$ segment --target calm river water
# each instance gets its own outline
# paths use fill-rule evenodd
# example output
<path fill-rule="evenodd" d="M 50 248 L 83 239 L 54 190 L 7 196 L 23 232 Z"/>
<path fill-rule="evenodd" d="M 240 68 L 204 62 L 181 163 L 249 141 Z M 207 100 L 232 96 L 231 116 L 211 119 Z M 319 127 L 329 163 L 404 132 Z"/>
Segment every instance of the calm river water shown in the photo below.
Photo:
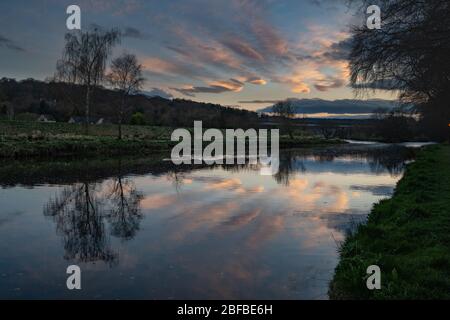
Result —
<path fill-rule="evenodd" d="M 327 299 L 328 284 L 338 261 L 338 247 L 350 230 L 365 219 L 373 204 L 391 195 L 396 184 L 403 174 L 404 163 L 413 159 L 414 151 L 410 148 L 374 144 L 362 146 L 351 145 L 311 150 L 291 150 L 282 152 L 280 173 L 275 176 L 262 176 L 254 166 L 174 167 L 168 162 L 157 159 L 109 160 L 102 161 L 35 163 L 9 163 L 0 165 L 0 298 L 129 299 Z M 74 263 L 82 269 L 82 291 L 69 291 L 66 286 L 66 268 Z"/>

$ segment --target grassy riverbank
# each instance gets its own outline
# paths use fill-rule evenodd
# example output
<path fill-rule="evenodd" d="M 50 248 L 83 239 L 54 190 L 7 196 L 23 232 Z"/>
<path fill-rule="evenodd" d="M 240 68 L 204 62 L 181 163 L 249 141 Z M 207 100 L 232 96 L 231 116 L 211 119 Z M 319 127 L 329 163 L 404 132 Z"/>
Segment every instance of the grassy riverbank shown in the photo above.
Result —
<path fill-rule="evenodd" d="M 341 249 L 341 259 L 330 287 L 330 298 L 335 299 L 450 299 L 450 145 L 441 145 L 427 148 L 419 154 L 416 162 L 408 166 L 405 176 L 399 183 L 392 198 L 381 202 L 375 206 L 369 217 L 367 224 L 360 226 L 357 231 L 346 240 Z M 382 290 L 369 291 L 366 286 L 366 268 L 371 265 L 378 265 L 381 269 Z"/>
<path fill-rule="evenodd" d="M 167 127 L 137 126 L 123 126 L 123 140 L 117 140 L 117 127 L 113 125 L 92 125 L 89 129 L 89 135 L 84 135 L 84 126 L 75 124 L 8 121 L 0 121 L 0 158 L 7 159 L 71 157 L 89 157 L 99 155 L 105 156 L 128 155 L 146 155 L 157 152 L 170 150 L 176 143 L 169 140 L 174 129 Z M 318 146 L 343 143 L 338 139 L 329 140 L 319 137 L 300 133 L 293 139 L 283 135 L 280 139 L 280 147 L 285 148 Z"/>

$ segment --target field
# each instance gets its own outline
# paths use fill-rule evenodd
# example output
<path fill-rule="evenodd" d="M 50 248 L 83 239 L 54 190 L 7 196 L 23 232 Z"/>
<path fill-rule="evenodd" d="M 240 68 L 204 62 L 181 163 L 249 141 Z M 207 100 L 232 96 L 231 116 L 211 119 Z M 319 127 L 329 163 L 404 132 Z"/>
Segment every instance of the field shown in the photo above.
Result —
<path fill-rule="evenodd" d="M 392 198 L 381 202 L 375 206 L 369 217 L 367 224 L 361 226 L 354 234 L 349 236 L 341 248 L 341 260 L 330 288 L 330 296 L 334 299 L 450 299 L 450 145 L 431 146 L 420 153 L 416 162 L 409 165 L 404 178 L 400 181 Z M 378 265 L 381 269 L 382 290 L 370 291 L 366 288 L 367 266 Z"/>
<path fill-rule="evenodd" d="M 123 126 L 123 140 L 117 140 L 117 125 L 90 125 L 89 130 L 89 135 L 85 135 L 85 129 L 83 125 L 63 123 L 46 123 L 19 121 L 0 121 L 0 158 L 32 158 L 39 157 L 43 158 L 62 157 L 89 157 L 99 155 L 105 156 L 128 155 L 146 155 L 157 152 L 170 150 L 176 143 L 169 140 L 174 128 L 150 126 Z M 298 131 L 292 140 L 287 136 L 280 136 L 280 148 L 304 147 L 342 143 L 339 139 L 327 139 Z"/>
<path fill-rule="evenodd" d="M 33 136 L 60 137 L 81 136 L 85 136 L 85 127 L 81 124 L 57 123 L 44 123 L 29 121 L 0 121 L 0 136 L 16 136 L 20 138 L 24 138 Z M 164 127 L 136 126 L 124 125 L 122 130 L 125 139 L 137 138 L 142 139 L 170 140 L 170 135 L 173 128 Z M 106 124 L 104 125 L 89 125 L 89 135 L 93 137 L 116 137 L 118 133 L 117 125 Z"/>

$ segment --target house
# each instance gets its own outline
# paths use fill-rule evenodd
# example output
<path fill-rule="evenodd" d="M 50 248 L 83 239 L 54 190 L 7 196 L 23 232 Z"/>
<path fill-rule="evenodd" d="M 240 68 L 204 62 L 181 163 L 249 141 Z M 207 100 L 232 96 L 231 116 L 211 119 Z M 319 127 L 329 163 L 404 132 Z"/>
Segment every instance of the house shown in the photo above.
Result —
<path fill-rule="evenodd" d="M 85 124 L 86 122 L 86 117 L 74 116 L 73 118 L 72 116 L 68 122 L 68 123 L 75 124 Z M 89 124 L 93 124 L 100 125 L 105 123 L 105 119 L 104 118 L 94 117 L 89 117 Z"/>
<path fill-rule="evenodd" d="M 55 118 L 51 115 L 41 114 L 43 115 L 40 115 L 37 119 L 38 122 L 48 123 L 52 123 L 56 122 Z"/>

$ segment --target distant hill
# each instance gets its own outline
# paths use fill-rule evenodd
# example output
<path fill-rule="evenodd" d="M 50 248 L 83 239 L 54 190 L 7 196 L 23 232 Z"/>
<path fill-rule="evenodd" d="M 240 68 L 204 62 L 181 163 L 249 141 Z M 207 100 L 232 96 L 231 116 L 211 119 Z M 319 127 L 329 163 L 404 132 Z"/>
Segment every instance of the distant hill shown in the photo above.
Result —
<path fill-rule="evenodd" d="M 241 128 L 256 127 L 260 120 L 257 113 L 209 103 L 203 103 L 182 99 L 172 99 L 168 96 L 162 97 L 164 92 L 155 90 L 132 96 L 127 101 L 126 121 L 129 121 L 133 113 L 139 112 L 143 114 L 147 124 L 151 125 L 181 127 L 191 127 L 196 120 L 202 120 L 205 127 L 226 128 Z M 50 115 L 58 121 L 67 122 L 72 116 L 84 116 L 85 94 L 85 87 L 63 83 L 45 82 L 32 79 L 17 81 L 13 79 L 3 78 L 0 82 L 0 117 L 6 117 L 11 106 L 16 119 L 20 118 L 24 115 L 33 116 L 43 114 Z M 113 122 L 117 121 L 118 107 L 121 97 L 118 92 L 100 87 L 94 90 L 92 97 L 91 117 L 101 117 Z"/>
<path fill-rule="evenodd" d="M 328 114 L 333 115 L 336 117 L 343 117 L 346 115 L 352 115 L 356 118 L 361 117 L 364 115 L 369 114 L 380 108 L 384 108 L 390 110 L 397 106 L 397 103 L 393 101 L 377 99 L 363 100 L 352 100 L 348 99 L 329 101 L 330 100 L 314 99 L 289 99 L 294 105 L 296 114 L 314 115 L 315 114 Z M 273 106 L 271 106 L 258 110 L 258 112 L 269 113 L 273 112 Z"/>

